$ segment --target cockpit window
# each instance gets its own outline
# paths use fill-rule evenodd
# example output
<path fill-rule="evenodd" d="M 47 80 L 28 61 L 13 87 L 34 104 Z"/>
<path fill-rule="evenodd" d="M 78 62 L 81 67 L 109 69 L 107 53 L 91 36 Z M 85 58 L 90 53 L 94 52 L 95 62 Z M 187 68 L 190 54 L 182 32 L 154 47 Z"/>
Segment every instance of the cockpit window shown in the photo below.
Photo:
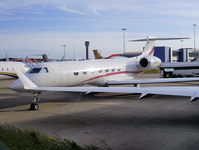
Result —
<path fill-rule="evenodd" d="M 29 73 L 39 73 L 41 69 L 42 68 L 32 68 Z"/>
<path fill-rule="evenodd" d="M 48 73 L 49 72 L 47 67 L 44 67 L 42 70 L 43 73 Z"/>

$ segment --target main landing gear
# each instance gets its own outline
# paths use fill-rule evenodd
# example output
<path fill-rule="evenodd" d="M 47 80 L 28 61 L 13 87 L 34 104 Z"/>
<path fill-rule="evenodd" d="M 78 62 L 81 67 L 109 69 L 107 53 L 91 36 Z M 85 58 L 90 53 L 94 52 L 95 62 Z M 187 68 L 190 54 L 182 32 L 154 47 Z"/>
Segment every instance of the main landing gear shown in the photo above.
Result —
<path fill-rule="evenodd" d="M 30 109 L 28 110 L 38 110 L 39 108 L 39 104 L 37 102 L 39 101 L 39 97 L 40 93 L 32 93 L 34 94 L 34 98 L 30 106 Z"/>

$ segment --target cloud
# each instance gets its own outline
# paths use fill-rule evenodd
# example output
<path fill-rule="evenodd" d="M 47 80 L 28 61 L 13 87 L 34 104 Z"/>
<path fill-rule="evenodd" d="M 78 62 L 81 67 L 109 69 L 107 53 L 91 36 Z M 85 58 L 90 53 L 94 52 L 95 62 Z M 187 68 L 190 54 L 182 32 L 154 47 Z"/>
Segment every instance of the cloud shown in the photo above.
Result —
<path fill-rule="evenodd" d="M 168 15 L 173 15 L 185 17 L 199 17 L 199 5 L 197 0 L 188 1 L 184 0 L 179 1 L 179 0 L 168 1 L 164 0 L 91 0 L 80 0 L 76 1 L 72 0 L 19 0 L 21 1 L 15 0 L 0 0 L 0 15 L 13 15 L 17 12 L 24 13 L 33 13 L 40 12 L 44 11 L 49 8 L 76 14 L 81 15 L 101 15 L 108 12 L 109 13 L 105 15 L 110 15 L 121 14 L 124 12 L 128 12 L 129 14 L 142 13 L 140 14 L 150 15 L 148 14 L 155 15 L 161 14 Z"/>
<path fill-rule="evenodd" d="M 4 56 L 6 52 L 10 58 L 10 56 L 17 57 L 21 57 L 32 56 L 36 54 L 41 54 L 45 53 L 49 54 L 49 58 L 61 58 L 63 54 L 63 48 L 61 45 L 65 44 L 66 46 L 67 58 L 72 58 L 73 54 L 73 50 L 75 46 L 75 51 L 76 57 L 85 58 L 85 49 L 84 42 L 88 40 L 90 43 L 90 56 L 93 57 L 92 50 L 97 49 L 102 52 L 103 55 L 107 56 L 114 53 L 121 53 L 123 50 L 122 33 L 101 32 L 93 33 L 72 33 L 54 32 L 48 33 L 40 33 L 18 34 L 12 34 L 0 35 L 1 46 L 0 53 Z M 126 51 L 137 50 L 141 50 L 145 43 L 143 42 L 138 43 L 130 42 L 126 42 Z M 142 38 L 147 37 L 145 33 L 129 32 L 125 35 L 127 40 L 132 39 Z M 172 42 L 171 40 L 166 42 L 157 42 L 157 45 L 167 45 L 172 47 L 172 49 L 176 49 L 181 46 L 181 42 L 179 41 Z M 192 41 L 184 40 L 184 46 L 188 47 L 192 47 Z M 155 34 L 156 37 L 169 37 L 164 35 L 160 36 Z"/>
<path fill-rule="evenodd" d="M 66 7 L 59 7 L 59 9 L 64 11 L 73 13 L 83 15 L 88 15 L 88 14 L 82 11 L 77 10 L 68 8 Z"/>
<path fill-rule="evenodd" d="M 56 32 L 52 33 L 42 33 L 16 34 L 12 34 L 0 35 L 1 47 L 1 51 L 0 49 L 1 54 L 9 53 L 8 54 L 9 56 L 22 57 L 24 57 L 37 54 L 47 53 L 53 58 L 61 58 L 62 54 L 63 47 L 61 45 L 65 44 L 66 45 L 66 49 L 68 53 L 68 57 L 72 58 L 72 54 L 73 48 L 75 45 L 76 56 L 81 57 L 79 58 L 84 58 L 85 54 L 85 49 L 84 42 L 88 40 L 89 42 L 90 40 L 90 48 L 89 46 L 91 56 L 93 55 L 92 52 L 93 49 L 97 49 L 104 52 L 102 53 L 105 55 L 109 55 L 113 53 L 118 53 L 122 52 L 122 38 L 121 33 L 111 33 L 107 32 L 101 33 L 103 32 L 93 33 L 65 33 Z M 136 45 L 132 43 L 127 43 L 127 46 L 126 46 L 128 50 L 136 49 L 136 50 L 143 46 L 141 42 L 136 48 Z M 141 37 L 141 35 L 137 33 L 131 33 L 132 35 Z"/>

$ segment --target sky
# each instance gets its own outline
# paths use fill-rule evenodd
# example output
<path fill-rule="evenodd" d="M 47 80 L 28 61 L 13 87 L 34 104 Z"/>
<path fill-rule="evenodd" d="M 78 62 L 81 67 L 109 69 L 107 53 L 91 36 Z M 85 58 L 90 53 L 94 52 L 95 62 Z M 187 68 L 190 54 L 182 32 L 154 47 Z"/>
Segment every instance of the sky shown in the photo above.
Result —
<path fill-rule="evenodd" d="M 128 40 L 144 38 L 148 36 L 157 37 L 190 37 L 190 40 L 176 41 L 166 41 L 156 42 L 157 47 L 163 45 L 172 47 L 172 49 L 177 49 L 182 47 L 193 47 L 194 28 L 192 24 L 198 24 L 195 28 L 196 38 L 196 48 L 199 48 L 199 35 L 198 31 L 199 21 L 199 0 L 77 0 L 79 1 L 70 0 L 0 0 L 0 57 L 5 57 L 5 53 L 10 57 L 31 57 L 45 53 L 49 54 L 49 58 L 61 58 L 63 55 L 64 45 L 66 45 L 66 58 L 85 58 L 85 41 L 90 41 L 90 57 L 93 58 L 92 50 L 95 49 L 99 50 L 105 56 L 115 53 L 123 53 L 123 33 L 122 28 L 126 28 L 125 34 L 126 44 L 126 51 L 138 50 L 142 50 L 145 43 L 128 42 Z"/>

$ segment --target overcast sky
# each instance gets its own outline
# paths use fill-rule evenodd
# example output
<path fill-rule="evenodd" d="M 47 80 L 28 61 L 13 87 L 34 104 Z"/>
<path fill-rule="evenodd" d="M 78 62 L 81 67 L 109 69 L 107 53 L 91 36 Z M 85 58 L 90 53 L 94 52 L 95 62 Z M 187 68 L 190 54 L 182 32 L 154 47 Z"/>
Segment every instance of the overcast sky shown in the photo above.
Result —
<path fill-rule="evenodd" d="M 49 54 L 49 58 L 61 58 L 63 54 L 63 44 L 66 45 L 67 58 L 78 57 L 85 57 L 85 48 L 84 43 L 87 39 L 91 42 L 90 50 L 97 49 L 104 55 L 108 55 L 112 53 L 123 52 L 122 43 L 122 28 L 126 28 L 126 41 L 139 38 L 145 38 L 146 36 L 161 37 L 188 37 L 192 38 L 191 40 L 183 40 L 183 47 L 193 47 L 193 28 L 192 24 L 199 24 L 199 0 L 76 0 L 78 1 L 70 0 L 0 0 L 0 57 L 4 56 L 6 52 L 10 56 L 23 57 L 36 55 L 45 53 Z M 134 43 L 126 42 L 126 51 L 142 49 L 144 43 Z M 157 42 L 156 45 L 166 45 L 170 46 L 174 49 L 180 48 L 182 44 L 182 41 L 168 42 Z M 196 47 L 199 47 L 198 28 L 196 25 Z"/>

